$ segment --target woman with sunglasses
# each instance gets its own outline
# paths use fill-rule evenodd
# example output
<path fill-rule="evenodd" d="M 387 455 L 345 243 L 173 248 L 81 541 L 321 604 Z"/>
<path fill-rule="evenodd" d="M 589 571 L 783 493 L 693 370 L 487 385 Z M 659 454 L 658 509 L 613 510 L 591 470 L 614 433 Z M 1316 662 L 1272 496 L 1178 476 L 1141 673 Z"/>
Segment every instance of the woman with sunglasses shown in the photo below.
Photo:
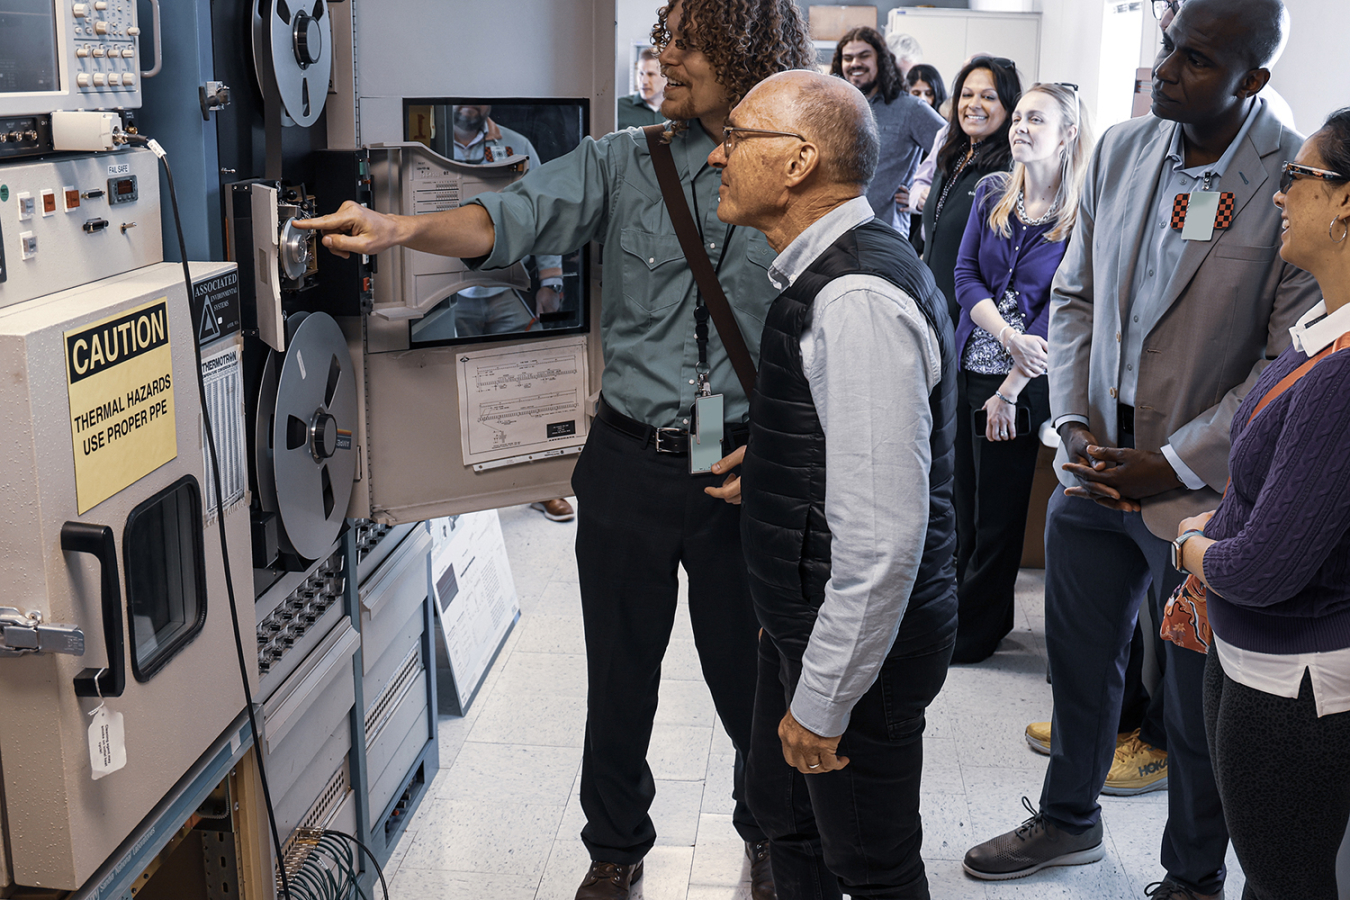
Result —
<path fill-rule="evenodd" d="M 959 359 L 955 488 L 958 536 L 957 556 L 959 623 L 953 663 L 976 663 L 988 658 L 1013 627 L 1015 582 L 1021 559 L 1027 513 L 1039 446 L 1037 427 L 1050 417 L 1048 377 L 1046 373 L 1050 288 L 1075 223 L 1083 174 L 1094 142 L 1086 113 L 1074 85 L 1038 83 L 1023 94 L 1012 114 L 1009 138 L 1013 163 L 1012 172 L 989 175 L 976 186 L 974 205 L 965 226 L 955 271 L 955 293 L 961 310 L 955 333 Z M 976 415 L 988 422 L 975 424 Z"/>
<path fill-rule="evenodd" d="M 952 109 L 946 141 L 937 154 L 937 172 L 923 209 L 924 259 L 946 299 L 953 324 L 960 319 L 960 308 L 956 300 L 954 274 L 958 253 L 975 195 L 975 187 L 982 178 L 995 172 L 1008 172 L 1012 165 L 1008 136 L 1010 116 L 1022 93 L 1021 82 L 1012 60 L 978 55 L 962 68 L 954 84 Z"/>
<path fill-rule="evenodd" d="M 1232 842 L 1247 879 L 1245 898 L 1337 899 L 1336 859 L 1350 812 L 1350 107 L 1334 113 L 1285 168 L 1274 201 L 1282 212 L 1281 257 L 1313 275 L 1325 297 L 1291 329 L 1293 345 L 1267 367 L 1233 418 L 1229 486 L 1217 510 L 1182 521 L 1173 556 L 1180 570 L 1206 583 L 1208 623 L 1213 632 L 1206 663 L 1205 712 L 1210 754 Z"/>

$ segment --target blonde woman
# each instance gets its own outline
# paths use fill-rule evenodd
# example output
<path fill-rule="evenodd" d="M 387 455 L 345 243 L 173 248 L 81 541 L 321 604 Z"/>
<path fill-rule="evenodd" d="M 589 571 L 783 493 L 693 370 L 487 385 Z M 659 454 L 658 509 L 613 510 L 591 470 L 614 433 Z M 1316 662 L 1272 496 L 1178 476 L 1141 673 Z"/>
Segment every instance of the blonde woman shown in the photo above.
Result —
<path fill-rule="evenodd" d="M 956 297 L 961 310 L 955 338 L 959 355 L 956 476 L 958 544 L 959 627 L 953 663 L 979 662 L 991 655 L 1013 626 L 1013 591 L 1022 551 L 1026 516 L 1038 447 L 1037 428 L 1049 416 L 1047 346 L 1050 287 L 1074 224 L 1083 169 L 1092 149 L 1091 129 L 1074 85 L 1036 84 L 1021 97 L 1011 115 L 1008 137 L 1014 163 L 1011 173 L 993 173 L 979 182 L 955 266 Z"/>

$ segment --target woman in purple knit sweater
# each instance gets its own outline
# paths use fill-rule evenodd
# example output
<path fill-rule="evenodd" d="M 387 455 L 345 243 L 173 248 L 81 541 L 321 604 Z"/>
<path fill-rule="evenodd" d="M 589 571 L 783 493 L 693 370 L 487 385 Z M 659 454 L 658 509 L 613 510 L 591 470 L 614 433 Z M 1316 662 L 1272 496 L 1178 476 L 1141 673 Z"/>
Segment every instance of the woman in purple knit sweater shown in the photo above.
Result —
<path fill-rule="evenodd" d="M 1205 708 L 1210 751 L 1232 841 L 1248 881 L 1244 900 L 1337 900 L 1335 861 L 1350 815 L 1350 238 L 1350 110 L 1335 112 L 1286 167 L 1274 201 L 1283 212 L 1282 258 L 1314 274 L 1325 296 L 1292 330 L 1293 345 L 1268 366 L 1233 418 L 1230 460 L 1231 483 L 1218 510 L 1181 522 L 1180 569 L 1204 580 L 1208 590 L 1208 616 L 1215 636 L 1207 660 Z M 1317 362 L 1282 392 L 1266 401 L 1276 386 L 1315 357 Z"/>

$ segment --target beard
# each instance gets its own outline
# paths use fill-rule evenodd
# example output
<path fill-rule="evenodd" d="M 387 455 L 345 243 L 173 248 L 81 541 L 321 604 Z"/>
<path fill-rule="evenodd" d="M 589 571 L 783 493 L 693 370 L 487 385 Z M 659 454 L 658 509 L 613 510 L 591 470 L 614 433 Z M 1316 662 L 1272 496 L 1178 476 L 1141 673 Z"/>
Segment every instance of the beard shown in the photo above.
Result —
<path fill-rule="evenodd" d="M 873 76 L 872 80 L 863 83 L 859 83 L 852 77 L 848 77 L 849 82 L 853 84 L 859 91 L 865 95 L 870 94 L 877 86 L 879 79 Z"/>
<path fill-rule="evenodd" d="M 470 107 L 456 107 L 454 114 L 454 123 L 455 127 L 465 131 L 473 131 L 484 130 L 484 118 L 478 109 Z"/>

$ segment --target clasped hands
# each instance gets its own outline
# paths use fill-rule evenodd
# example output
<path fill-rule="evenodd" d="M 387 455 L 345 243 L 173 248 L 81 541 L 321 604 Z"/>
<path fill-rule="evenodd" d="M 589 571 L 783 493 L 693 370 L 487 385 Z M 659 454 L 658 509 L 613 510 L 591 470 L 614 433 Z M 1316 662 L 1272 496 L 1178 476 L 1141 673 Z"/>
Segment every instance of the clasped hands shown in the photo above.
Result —
<path fill-rule="evenodd" d="M 1059 428 L 1069 461 L 1062 467 L 1078 479 L 1079 485 L 1065 489 L 1065 495 L 1093 500 L 1109 509 L 1136 512 L 1141 510 L 1140 500 L 1184 486 L 1162 452 L 1100 446 L 1085 424 L 1068 421 Z"/>

